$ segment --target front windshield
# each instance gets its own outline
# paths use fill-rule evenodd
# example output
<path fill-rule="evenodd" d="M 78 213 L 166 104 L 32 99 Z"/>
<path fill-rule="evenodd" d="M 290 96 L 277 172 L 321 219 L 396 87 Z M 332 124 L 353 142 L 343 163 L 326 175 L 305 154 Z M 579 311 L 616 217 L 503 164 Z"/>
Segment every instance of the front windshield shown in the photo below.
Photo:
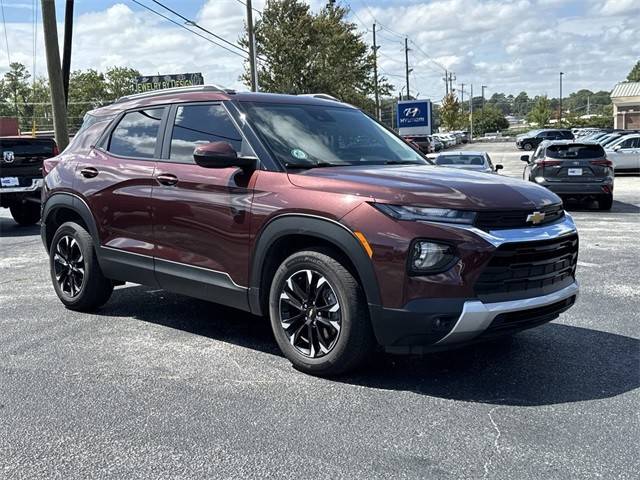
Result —
<path fill-rule="evenodd" d="M 258 103 L 242 103 L 255 129 L 277 159 L 284 165 L 290 168 L 311 168 L 319 166 L 330 166 L 404 164 L 428 164 L 426 160 L 403 141 L 357 109 L 319 105 Z"/>

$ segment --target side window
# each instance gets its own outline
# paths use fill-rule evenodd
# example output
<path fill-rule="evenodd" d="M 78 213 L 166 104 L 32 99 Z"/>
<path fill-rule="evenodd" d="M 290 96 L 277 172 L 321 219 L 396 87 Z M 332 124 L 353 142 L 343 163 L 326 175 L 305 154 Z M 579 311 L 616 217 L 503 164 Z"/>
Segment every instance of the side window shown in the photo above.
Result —
<path fill-rule="evenodd" d="M 141 158 L 153 158 L 155 154 L 157 139 L 164 108 L 153 108 L 144 110 L 129 112 L 124 115 L 111 135 L 108 151 L 116 155 Z"/>
<path fill-rule="evenodd" d="M 634 144 L 635 144 L 635 140 L 634 138 L 630 138 L 625 140 L 620 144 L 620 146 L 622 149 L 626 149 L 633 148 Z"/>
<path fill-rule="evenodd" d="M 229 117 L 222 105 L 212 105 L 191 105 L 181 106 L 177 108 L 175 120 L 172 133 L 169 157 L 171 161 L 186 163 L 194 163 L 193 156 L 194 149 L 197 144 L 224 141 L 230 143 L 238 153 L 243 151 L 242 137 Z"/>

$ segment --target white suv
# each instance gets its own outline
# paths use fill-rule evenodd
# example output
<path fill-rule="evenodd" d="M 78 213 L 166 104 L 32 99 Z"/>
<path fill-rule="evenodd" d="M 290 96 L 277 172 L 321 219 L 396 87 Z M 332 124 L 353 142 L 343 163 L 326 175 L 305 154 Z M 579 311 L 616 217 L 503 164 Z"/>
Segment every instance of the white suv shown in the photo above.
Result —
<path fill-rule="evenodd" d="M 605 147 L 607 157 L 614 165 L 615 170 L 640 170 L 640 134 L 632 134 L 621 137 Z"/>

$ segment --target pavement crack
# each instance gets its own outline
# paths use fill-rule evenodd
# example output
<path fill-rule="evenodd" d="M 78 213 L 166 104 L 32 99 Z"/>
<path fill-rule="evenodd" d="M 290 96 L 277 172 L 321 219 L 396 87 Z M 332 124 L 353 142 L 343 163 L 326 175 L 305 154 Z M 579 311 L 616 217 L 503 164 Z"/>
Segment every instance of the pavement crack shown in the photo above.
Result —
<path fill-rule="evenodd" d="M 495 454 L 500 455 L 500 440 L 502 433 L 496 422 L 493 417 L 493 413 L 500 408 L 503 408 L 503 406 L 495 406 L 489 410 L 488 415 L 490 421 L 492 426 L 495 431 L 495 437 L 493 442 L 494 452 L 489 453 L 487 460 L 484 464 L 484 472 L 483 479 L 488 477 L 490 471 L 493 463 L 493 458 Z"/>

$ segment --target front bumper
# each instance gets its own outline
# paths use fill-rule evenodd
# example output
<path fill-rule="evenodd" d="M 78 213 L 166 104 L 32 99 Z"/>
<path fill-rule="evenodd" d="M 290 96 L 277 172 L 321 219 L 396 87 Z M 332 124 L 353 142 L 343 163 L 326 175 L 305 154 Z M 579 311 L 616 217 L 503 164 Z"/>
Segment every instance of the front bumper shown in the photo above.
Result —
<path fill-rule="evenodd" d="M 378 342 L 389 353 L 422 353 L 450 348 L 455 345 L 467 344 L 486 338 L 530 328 L 552 320 L 574 304 L 579 290 L 578 283 L 574 280 L 555 291 L 526 298 L 509 298 L 483 301 L 478 298 L 423 298 L 411 301 L 402 308 L 393 309 L 370 305 L 371 321 Z M 499 230 L 488 232 L 469 226 L 459 226 L 472 232 L 498 249 L 502 244 L 542 241 L 569 238 L 577 233 L 572 217 L 567 214 L 562 220 L 539 227 Z"/>

